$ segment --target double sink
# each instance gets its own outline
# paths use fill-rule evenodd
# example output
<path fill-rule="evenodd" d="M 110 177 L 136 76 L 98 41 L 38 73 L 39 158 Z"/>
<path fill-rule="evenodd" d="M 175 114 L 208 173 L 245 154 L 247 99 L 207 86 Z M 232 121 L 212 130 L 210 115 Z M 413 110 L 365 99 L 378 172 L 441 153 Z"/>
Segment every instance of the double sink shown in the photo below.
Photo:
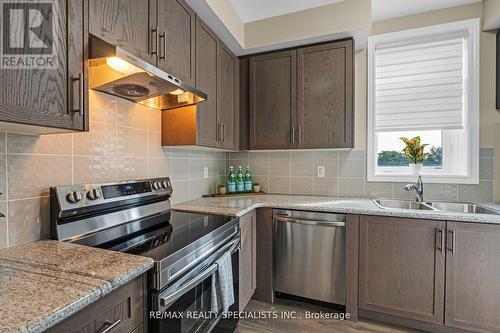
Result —
<path fill-rule="evenodd" d="M 500 215 L 500 211 L 495 210 L 484 206 L 472 203 L 435 202 L 419 202 L 407 200 L 376 199 L 372 200 L 380 209 L 405 209 L 414 210 L 433 211 L 457 213 Z"/>

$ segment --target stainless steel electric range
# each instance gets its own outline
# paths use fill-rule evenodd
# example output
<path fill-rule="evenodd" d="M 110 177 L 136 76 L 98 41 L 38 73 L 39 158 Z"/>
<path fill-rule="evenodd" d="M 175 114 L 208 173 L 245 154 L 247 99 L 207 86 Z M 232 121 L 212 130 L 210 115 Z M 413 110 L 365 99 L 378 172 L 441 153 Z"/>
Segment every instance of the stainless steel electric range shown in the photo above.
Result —
<path fill-rule="evenodd" d="M 101 184 L 89 184 L 55 187 L 51 188 L 51 237 L 58 240 L 150 257 L 155 260 L 154 268 L 149 272 L 149 332 L 195 332 L 199 333 L 218 332 L 233 332 L 237 324 L 237 319 L 224 316 L 221 311 L 211 312 L 211 276 L 216 272 L 218 267 L 215 261 L 227 252 L 231 253 L 234 284 L 235 303 L 230 307 L 230 311 L 238 311 L 238 258 L 240 242 L 239 222 L 237 218 L 181 212 L 171 210 L 170 198 L 173 192 L 169 177 Z"/>

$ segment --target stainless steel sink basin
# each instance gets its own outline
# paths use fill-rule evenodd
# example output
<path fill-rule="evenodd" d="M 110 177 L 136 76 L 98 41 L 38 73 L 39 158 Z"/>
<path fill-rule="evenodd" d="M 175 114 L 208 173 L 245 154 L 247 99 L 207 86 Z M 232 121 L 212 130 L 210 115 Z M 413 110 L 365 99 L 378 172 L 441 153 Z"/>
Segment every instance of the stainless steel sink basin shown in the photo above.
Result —
<path fill-rule="evenodd" d="M 380 199 L 376 199 L 378 200 L 373 200 L 375 204 L 379 207 L 383 209 L 399 209 L 422 210 L 433 210 L 435 209 L 425 204 L 414 201 L 406 200 L 402 200 Z"/>
<path fill-rule="evenodd" d="M 479 205 L 472 203 L 460 203 L 438 202 L 429 202 L 425 204 L 438 210 L 461 213 L 479 214 L 483 214 L 500 215 L 500 212 L 484 206 Z"/>
<path fill-rule="evenodd" d="M 422 203 L 414 201 L 406 200 L 384 199 L 376 199 L 372 201 L 380 208 L 385 209 L 398 209 L 421 210 L 430 210 L 444 212 L 464 213 L 473 214 L 479 214 L 500 215 L 500 211 L 495 210 L 484 206 L 472 203 L 436 202 L 428 202 Z"/>

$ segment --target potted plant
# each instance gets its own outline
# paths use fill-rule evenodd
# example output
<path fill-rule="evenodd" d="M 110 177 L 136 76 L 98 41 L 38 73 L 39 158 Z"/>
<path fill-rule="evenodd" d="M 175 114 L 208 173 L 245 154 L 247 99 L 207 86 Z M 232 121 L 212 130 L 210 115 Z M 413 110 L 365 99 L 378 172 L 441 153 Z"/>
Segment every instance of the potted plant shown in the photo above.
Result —
<path fill-rule="evenodd" d="M 226 186 L 221 184 L 222 185 L 218 185 L 217 192 L 220 195 L 225 195 L 227 191 Z"/>
<path fill-rule="evenodd" d="M 403 150 L 404 156 L 408 159 L 410 163 L 409 165 L 411 173 L 416 175 L 420 174 L 421 170 L 423 166 L 423 162 L 425 158 L 428 154 L 424 152 L 424 148 L 429 144 L 421 144 L 421 137 L 417 136 L 411 139 L 405 137 L 399 138 L 404 142 L 405 146 Z"/>
<path fill-rule="evenodd" d="M 259 193 L 261 191 L 261 187 L 259 183 L 254 183 L 253 186 L 253 192 L 255 193 Z"/>

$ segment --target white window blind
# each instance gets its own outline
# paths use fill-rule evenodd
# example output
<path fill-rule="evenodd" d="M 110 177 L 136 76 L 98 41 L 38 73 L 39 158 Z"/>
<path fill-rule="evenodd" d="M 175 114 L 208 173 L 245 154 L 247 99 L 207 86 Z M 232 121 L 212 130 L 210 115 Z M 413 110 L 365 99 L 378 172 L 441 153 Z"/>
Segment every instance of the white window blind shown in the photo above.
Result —
<path fill-rule="evenodd" d="M 407 40 L 377 45 L 374 52 L 375 58 L 375 111 L 376 131 L 428 130 L 435 129 L 461 129 L 464 125 L 464 116 L 467 103 L 466 99 L 467 71 L 467 50 L 468 40 L 465 32 L 435 37 L 430 36 L 417 40 Z"/>

